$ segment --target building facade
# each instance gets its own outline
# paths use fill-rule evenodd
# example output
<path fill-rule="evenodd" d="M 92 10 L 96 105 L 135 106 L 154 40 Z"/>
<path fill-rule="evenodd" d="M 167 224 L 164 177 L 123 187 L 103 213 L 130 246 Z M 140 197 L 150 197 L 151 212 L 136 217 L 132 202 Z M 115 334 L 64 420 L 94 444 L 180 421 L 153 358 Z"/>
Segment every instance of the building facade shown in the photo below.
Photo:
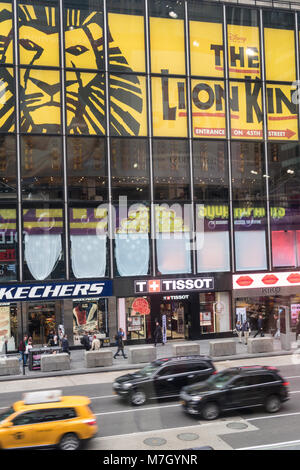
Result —
<path fill-rule="evenodd" d="M 124 327 L 128 343 L 152 341 L 155 322 L 160 321 L 166 339 L 195 339 L 231 335 L 237 319 L 249 318 L 254 327 L 258 315 L 263 314 L 266 331 L 275 332 L 277 316 L 288 311 L 294 330 L 300 310 L 300 161 L 298 88 L 299 72 L 299 16 L 297 4 L 258 2 L 251 5 L 193 0 L 70 0 L 18 1 L 0 3 L 0 298 L 0 350 L 6 338 L 10 350 L 16 350 L 22 332 L 30 333 L 35 344 L 45 344 L 50 330 L 62 324 L 72 345 L 76 345 L 85 330 L 113 338 L 118 327 Z"/>

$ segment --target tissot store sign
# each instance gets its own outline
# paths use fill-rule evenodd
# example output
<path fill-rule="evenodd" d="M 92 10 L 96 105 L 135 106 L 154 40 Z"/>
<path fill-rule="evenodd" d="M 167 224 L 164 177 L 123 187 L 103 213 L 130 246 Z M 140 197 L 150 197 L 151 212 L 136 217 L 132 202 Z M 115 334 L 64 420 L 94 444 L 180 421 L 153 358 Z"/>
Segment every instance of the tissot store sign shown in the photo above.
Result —
<path fill-rule="evenodd" d="M 83 297 L 87 298 L 92 297 L 105 297 L 112 296 L 112 281 L 90 282 L 86 282 L 82 282 L 45 284 L 23 285 L 2 285 L 0 288 L 0 301 L 27 301 L 56 299 L 73 298 L 79 298 Z"/>
<path fill-rule="evenodd" d="M 166 279 L 144 280 L 138 280 L 134 282 L 135 294 L 149 293 L 156 293 L 178 291 L 199 291 L 210 290 L 214 289 L 214 278 L 209 277 L 201 278 L 195 278 L 173 279 Z"/>

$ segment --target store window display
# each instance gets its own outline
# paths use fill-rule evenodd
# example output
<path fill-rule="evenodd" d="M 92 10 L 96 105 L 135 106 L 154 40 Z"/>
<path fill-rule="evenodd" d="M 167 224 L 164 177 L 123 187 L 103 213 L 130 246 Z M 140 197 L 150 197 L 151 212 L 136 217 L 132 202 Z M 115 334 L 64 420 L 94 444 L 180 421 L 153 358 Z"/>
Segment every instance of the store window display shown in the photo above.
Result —
<path fill-rule="evenodd" d="M 127 298 L 122 298 L 118 299 L 118 325 L 124 326 L 125 334 L 125 339 L 131 341 L 136 341 L 150 339 L 151 337 L 151 319 L 150 315 L 151 311 L 150 304 L 150 297 L 129 297 Z"/>
<path fill-rule="evenodd" d="M 74 345 L 80 345 L 80 339 L 86 332 L 91 335 L 96 335 L 97 338 L 101 340 L 109 336 L 108 307 L 107 299 L 81 299 L 73 302 L 73 325 Z"/>
<path fill-rule="evenodd" d="M 199 294 L 200 306 L 200 313 L 199 317 L 201 334 L 225 332 L 231 330 L 230 323 L 230 318 L 229 314 L 230 308 L 230 297 L 228 292 L 208 292 Z"/>

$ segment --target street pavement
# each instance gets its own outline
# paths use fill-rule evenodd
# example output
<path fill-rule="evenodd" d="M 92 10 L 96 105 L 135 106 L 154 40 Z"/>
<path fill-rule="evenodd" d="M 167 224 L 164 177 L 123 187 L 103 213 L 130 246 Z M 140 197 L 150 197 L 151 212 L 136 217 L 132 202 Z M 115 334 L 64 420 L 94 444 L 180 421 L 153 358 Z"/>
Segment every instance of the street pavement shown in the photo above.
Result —
<path fill-rule="evenodd" d="M 103 372 L 114 372 L 132 369 L 139 369 L 146 364 L 130 364 L 128 360 L 120 356 L 113 360 L 113 365 L 108 367 L 94 368 L 86 368 L 84 357 L 85 351 L 82 349 L 71 350 L 70 370 L 57 371 L 53 372 L 42 372 L 39 370 L 30 371 L 26 366 L 24 375 L 20 362 L 20 374 L 12 376 L 0 376 L 0 382 L 5 381 L 20 380 L 36 378 L 82 374 L 89 374 Z M 236 337 L 236 355 L 232 356 L 212 357 L 214 362 L 247 359 L 251 359 L 269 357 L 275 356 L 294 355 L 297 348 L 297 343 L 292 343 L 292 349 L 288 351 L 282 349 L 280 339 L 273 339 L 274 350 L 268 353 L 248 354 L 247 347 L 244 343 L 239 343 Z M 173 355 L 172 348 L 173 344 L 185 342 L 186 341 L 170 341 L 163 345 L 159 344 L 156 348 L 157 352 L 157 358 L 169 357 Z M 197 340 L 191 342 L 200 344 L 200 354 L 209 356 L 210 348 L 209 344 L 211 340 L 207 339 Z M 214 339 L 214 341 L 222 341 L 231 340 L 232 338 L 226 339 Z M 125 355 L 127 350 L 133 346 L 125 346 Z M 116 347 L 112 347 L 114 354 L 116 351 Z M 142 348 L 144 345 L 140 345 Z"/>

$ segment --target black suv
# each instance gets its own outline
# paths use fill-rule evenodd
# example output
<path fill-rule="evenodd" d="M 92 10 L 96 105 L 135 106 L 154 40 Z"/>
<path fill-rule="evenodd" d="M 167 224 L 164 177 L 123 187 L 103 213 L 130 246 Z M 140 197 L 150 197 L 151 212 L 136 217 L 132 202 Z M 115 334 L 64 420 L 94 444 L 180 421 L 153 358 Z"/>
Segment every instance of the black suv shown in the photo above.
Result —
<path fill-rule="evenodd" d="M 275 368 L 254 366 L 252 367 L 242 367 L 230 368 L 216 374 L 201 384 L 184 387 L 180 395 L 183 407 L 186 412 L 193 415 L 201 415 L 204 419 L 211 420 L 217 418 L 221 411 L 243 408 L 260 406 L 264 406 L 267 412 L 273 413 L 278 411 L 281 407 L 281 403 L 289 399 L 287 386 L 290 385 L 279 374 Z"/>
<path fill-rule="evenodd" d="M 209 357 L 197 355 L 191 356 L 185 356 L 165 358 L 154 361 L 135 373 L 122 376 L 116 379 L 113 385 L 114 391 L 120 396 L 129 399 L 132 405 L 142 405 L 149 399 L 178 397 L 183 386 L 194 384 L 200 381 L 205 380 L 217 371 Z"/>

